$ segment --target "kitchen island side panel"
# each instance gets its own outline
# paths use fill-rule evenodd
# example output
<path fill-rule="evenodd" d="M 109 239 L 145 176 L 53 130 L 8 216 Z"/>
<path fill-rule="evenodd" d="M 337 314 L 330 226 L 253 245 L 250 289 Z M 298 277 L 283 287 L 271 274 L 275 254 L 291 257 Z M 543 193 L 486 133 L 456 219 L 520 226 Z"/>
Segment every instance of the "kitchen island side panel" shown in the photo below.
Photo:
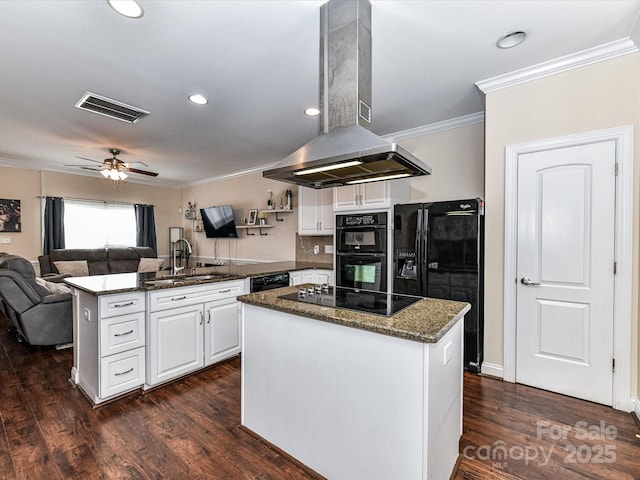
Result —
<path fill-rule="evenodd" d="M 358 478 L 377 479 L 400 478 L 436 478 L 429 475 L 426 462 L 445 450 L 449 473 L 454 465 L 448 465 L 452 449 L 457 452 L 460 422 L 459 417 L 449 418 L 438 428 L 440 434 L 454 446 L 442 447 L 438 440 L 429 452 L 425 443 L 429 434 L 427 398 L 431 387 L 435 393 L 439 385 L 428 386 L 428 366 L 436 367 L 437 360 L 429 358 L 427 351 L 435 345 L 397 338 L 244 304 L 243 309 L 242 414 L 242 424 L 327 478 Z M 448 413 L 451 405 L 461 399 L 459 391 L 451 400 L 441 402 L 433 401 L 434 411 Z M 457 360 L 460 372 L 449 381 L 458 389 L 461 371 L 461 358 Z M 453 328 L 449 337 L 461 339 L 460 328 Z M 454 432 L 443 433 L 454 422 Z M 450 350 L 461 357 L 461 349 Z M 447 366 L 453 368 L 456 362 L 452 361 Z"/>

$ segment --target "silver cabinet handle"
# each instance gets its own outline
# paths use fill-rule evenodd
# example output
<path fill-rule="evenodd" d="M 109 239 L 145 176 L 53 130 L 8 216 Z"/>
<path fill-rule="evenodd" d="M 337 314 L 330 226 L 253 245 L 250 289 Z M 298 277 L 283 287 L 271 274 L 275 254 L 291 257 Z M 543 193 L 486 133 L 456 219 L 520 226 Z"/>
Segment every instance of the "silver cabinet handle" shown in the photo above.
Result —
<path fill-rule="evenodd" d="M 185 296 L 177 297 L 173 297 L 172 296 L 171 301 L 175 301 L 182 300 L 187 298 L 186 294 Z"/>
<path fill-rule="evenodd" d="M 218 293 L 227 293 L 231 291 L 231 290 L 229 287 L 228 289 L 220 290 L 219 289 Z"/>
<path fill-rule="evenodd" d="M 319 222 L 319 229 L 317 230 L 322 230 L 322 222 Z"/>
<path fill-rule="evenodd" d="M 134 369 L 133 367 L 128 370 L 123 372 L 113 374 L 116 376 L 120 376 L 125 375 L 132 372 Z"/>
<path fill-rule="evenodd" d="M 135 330 L 130 330 L 130 331 L 123 333 L 117 333 L 113 335 L 116 337 L 125 336 L 133 333 L 134 331 Z"/>
<path fill-rule="evenodd" d="M 539 286 L 542 284 L 537 282 L 532 282 L 528 277 L 524 277 L 521 279 L 521 283 L 524 285 L 529 286 Z"/>
<path fill-rule="evenodd" d="M 203 316 L 202 311 L 198 313 L 200 313 L 200 325 L 204 324 L 203 323 Z"/>
<path fill-rule="evenodd" d="M 130 302 L 119 304 L 114 304 L 114 308 L 120 308 L 128 306 L 134 305 L 134 301 L 130 301 Z"/>
<path fill-rule="evenodd" d="M 360 205 L 363 205 L 363 195 L 360 195 Z"/>
<path fill-rule="evenodd" d="M 211 320 L 211 314 L 210 310 L 207 312 L 208 316 L 207 324 L 210 324 Z"/>

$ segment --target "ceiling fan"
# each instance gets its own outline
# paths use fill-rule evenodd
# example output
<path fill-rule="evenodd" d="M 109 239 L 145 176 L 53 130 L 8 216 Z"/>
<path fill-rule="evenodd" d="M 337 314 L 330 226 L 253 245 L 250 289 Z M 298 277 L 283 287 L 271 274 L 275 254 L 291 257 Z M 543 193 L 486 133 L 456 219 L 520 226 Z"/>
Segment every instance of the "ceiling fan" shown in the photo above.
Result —
<path fill-rule="evenodd" d="M 115 182 L 128 178 L 127 172 L 151 176 L 154 177 L 158 176 L 158 173 L 133 167 L 133 165 L 139 165 L 145 167 L 149 166 L 143 162 L 125 162 L 117 158 L 122 151 L 113 147 L 108 150 L 112 154 L 112 158 L 107 158 L 102 161 L 95 160 L 84 157 L 76 156 L 76 158 L 97 163 L 102 165 L 65 165 L 77 167 L 88 170 L 99 171 L 104 177 L 112 180 Z"/>

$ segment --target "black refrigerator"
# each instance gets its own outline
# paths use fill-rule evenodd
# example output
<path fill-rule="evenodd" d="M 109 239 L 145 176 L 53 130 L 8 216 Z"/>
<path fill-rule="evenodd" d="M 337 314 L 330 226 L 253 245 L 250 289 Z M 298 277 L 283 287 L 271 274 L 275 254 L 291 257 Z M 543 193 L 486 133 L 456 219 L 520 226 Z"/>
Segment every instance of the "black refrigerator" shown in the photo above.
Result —
<path fill-rule="evenodd" d="M 464 368 L 469 371 L 480 373 L 483 356 L 483 310 L 484 240 L 484 202 L 477 198 L 473 199 L 429 203 L 399 204 L 394 207 L 394 257 L 393 292 L 435 298 L 462 301 L 471 303 L 471 309 L 464 317 Z"/>

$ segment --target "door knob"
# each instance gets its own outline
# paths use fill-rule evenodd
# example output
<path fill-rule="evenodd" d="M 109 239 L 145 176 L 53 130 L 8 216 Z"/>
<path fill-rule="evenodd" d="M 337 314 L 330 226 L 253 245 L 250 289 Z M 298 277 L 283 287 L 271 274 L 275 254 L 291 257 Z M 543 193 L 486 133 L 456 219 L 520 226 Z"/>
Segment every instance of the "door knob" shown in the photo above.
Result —
<path fill-rule="evenodd" d="M 528 277 L 524 277 L 521 279 L 521 283 L 524 285 L 529 286 L 540 286 L 541 284 L 537 282 L 532 282 Z"/>

